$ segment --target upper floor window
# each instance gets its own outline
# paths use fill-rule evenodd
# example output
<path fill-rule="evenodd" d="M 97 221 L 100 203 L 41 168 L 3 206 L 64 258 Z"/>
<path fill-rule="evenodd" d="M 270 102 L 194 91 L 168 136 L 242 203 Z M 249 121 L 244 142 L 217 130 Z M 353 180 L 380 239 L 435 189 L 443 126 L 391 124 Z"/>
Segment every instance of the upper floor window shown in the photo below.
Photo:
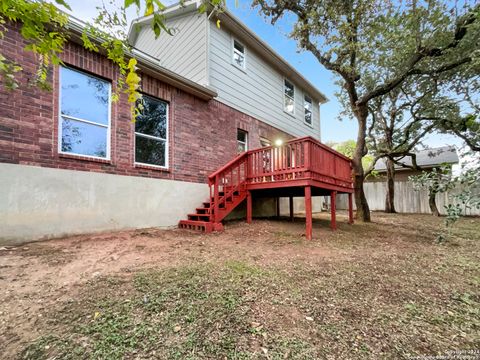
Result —
<path fill-rule="evenodd" d="M 151 165 L 162 167 L 168 167 L 168 103 L 158 99 L 143 94 L 143 107 L 135 122 L 135 163 Z"/>
<path fill-rule="evenodd" d="M 245 47 L 239 42 L 237 40 L 233 40 L 233 60 L 232 58 L 234 65 L 235 65 L 243 69 L 247 68 L 246 67 L 246 60 Z"/>
<path fill-rule="evenodd" d="M 288 113 L 294 115 L 295 111 L 295 88 L 293 84 L 289 81 L 286 79 L 284 79 L 284 110 Z"/>
<path fill-rule="evenodd" d="M 313 110 L 312 104 L 312 100 L 309 96 L 305 95 L 304 98 L 304 112 L 305 110 L 304 117 L 305 123 L 312 125 L 312 108 Z"/>
<path fill-rule="evenodd" d="M 111 84 L 107 81 L 81 71 L 65 67 L 60 67 L 60 93 L 59 116 L 59 152 L 68 153 L 104 159 L 110 159 L 110 108 Z"/>
<path fill-rule="evenodd" d="M 239 129 L 237 129 L 237 152 L 240 153 L 244 152 L 248 150 L 248 134 L 246 131 Z"/>

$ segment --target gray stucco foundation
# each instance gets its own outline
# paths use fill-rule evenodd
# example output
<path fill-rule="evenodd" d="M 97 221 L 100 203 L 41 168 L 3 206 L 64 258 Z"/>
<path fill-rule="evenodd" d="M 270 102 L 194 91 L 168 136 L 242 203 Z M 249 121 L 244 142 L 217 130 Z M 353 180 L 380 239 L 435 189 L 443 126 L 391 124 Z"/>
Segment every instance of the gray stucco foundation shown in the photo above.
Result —
<path fill-rule="evenodd" d="M 0 164 L 0 245 L 18 244 L 30 241 L 77 234 L 134 228 L 159 227 L 173 227 L 209 197 L 209 192 L 206 184 L 117 175 L 10 164 Z"/>

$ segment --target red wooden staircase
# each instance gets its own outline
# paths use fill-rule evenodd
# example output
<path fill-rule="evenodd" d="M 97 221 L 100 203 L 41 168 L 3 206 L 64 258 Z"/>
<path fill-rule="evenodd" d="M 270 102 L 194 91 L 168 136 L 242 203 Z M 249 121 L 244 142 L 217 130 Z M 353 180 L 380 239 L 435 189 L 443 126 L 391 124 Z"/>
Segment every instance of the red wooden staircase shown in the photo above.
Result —
<path fill-rule="evenodd" d="M 247 165 L 248 153 L 243 153 L 209 176 L 210 197 L 208 201 L 204 202 L 202 207 L 196 208 L 195 214 L 188 214 L 188 220 L 182 220 L 178 223 L 180 228 L 198 230 L 206 232 L 218 231 L 224 229 L 221 221 L 243 201 L 247 196 Z"/>

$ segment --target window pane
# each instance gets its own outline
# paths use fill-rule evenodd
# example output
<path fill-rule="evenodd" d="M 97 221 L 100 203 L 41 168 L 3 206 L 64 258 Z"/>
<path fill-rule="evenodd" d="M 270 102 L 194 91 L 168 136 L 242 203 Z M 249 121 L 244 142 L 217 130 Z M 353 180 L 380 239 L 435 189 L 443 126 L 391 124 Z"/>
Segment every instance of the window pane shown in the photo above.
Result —
<path fill-rule="evenodd" d="M 288 113 L 294 114 L 294 100 L 286 96 L 285 97 L 285 111 L 290 112 Z"/>
<path fill-rule="evenodd" d="M 238 153 L 245 152 L 246 150 L 246 145 L 245 143 L 237 142 L 237 151 Z"/>
<path fill-rule="evenodd" d="M 135 152 L 135 162 L 140 163 L 149 164 L 161 166 L 166 166 L 165 145 L 165 141 L 161 140 L 151 139 L 136 135 Z"/>
<path fill-rule="evenodd" d="M 244 55 L 241 54 L 235 51 L 233 55 L 234 61 L 237 65 L 243 68 L 245 62 Z"/>
<path fill-rule="evenodd" d="M 310 98 L 306 96 L 305 95 L 304 106 L 304 107 L 306 111 L 310 111 L 311 113 L 312 109 L 312 102 Z"/>
<path fill-rule="evenodd" d="M 167 103 L 147 96 L 143 96 L 143 102 L 144 108 L 141 114 L 137 118 L 135 124 L 135 131 L 144 134 L 162 138 L 163 139 L 167 139 Z"/>
<path fill-rule="evenodd" d="M 241 130 L 237 130 L 237 140 L 245 143 L 247 142 L 247 132 Z"/>
<path fill-rule="evenodd" d="M 294 96 L 294 88 L 293 84 L 292 84 L 287 80 L 285 80 L 285 94 L 293 98 Z"/>
<path fill-rule="evenodd" d="M 309 124 L 313 123 L 312 122 L 312 113 L 307 111 L 305 113 L 305 121 Z"/>
<path fill-rule="evenodd" d="M 108 124 L 109 101 L 110 83 L 106 81 L 87 74 L 82 72 L 63 67 L 61 67 L 61 114 L 79 118 L 90 121 L 106 125 Z"/>
<path fill-rule="evenodd" d="M 260 138 L 260 143 L 262 147 L 266 147 L 271 145 L 271 144 L 270 140 L 264 138 Z"/>
<path fill-rule="evenodd" d="M 243 45 L 242 45 L 236 41 L 234 41 L 234 48 L 239 51 L 239 52 L 243 54 L 244 53 L 244 49 Z"/>
<path fill-rule="evenodd" d="M 76 154 L 106 158 L 107 154 L 107 128 L 77 121 L 66 118 L 62 118 L 62 133 L 61 146 L 62 152 L 74 153 Z"/>

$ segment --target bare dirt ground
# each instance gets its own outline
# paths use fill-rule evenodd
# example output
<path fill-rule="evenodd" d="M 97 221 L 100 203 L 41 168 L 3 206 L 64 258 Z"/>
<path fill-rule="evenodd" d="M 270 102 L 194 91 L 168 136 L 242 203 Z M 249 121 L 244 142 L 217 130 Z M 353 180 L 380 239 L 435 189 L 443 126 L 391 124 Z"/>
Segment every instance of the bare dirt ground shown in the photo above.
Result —
<path fill-rule="evenodd" d="M 378 213 L 373 216 L 374 223 L 347 225 L 343 215 L 339 215 L 339 229 L 335 232 L 329 231 L 327 214 L 318 215 L 314 223 L 314 238 L 311 242 L 304 240 L 304 221 L 255 220 L 251 225 L 240 222 L 227 223 L 225 232 L 206 235 L 189 231 L 151 229 L 77 236 L 30 244 L 0 250 L 0 342 L 4 359 L 103 358 L 254 359 L 368 358 L 407 358 L 413 355 L 445 354 L 448 350 L 467 351 L 480 359 L 480 219 L 465 219 L 456 227 L 448 243 L 440 245 L 433 242 L 443 220 L 426 215 L 387 215 Z"/>

